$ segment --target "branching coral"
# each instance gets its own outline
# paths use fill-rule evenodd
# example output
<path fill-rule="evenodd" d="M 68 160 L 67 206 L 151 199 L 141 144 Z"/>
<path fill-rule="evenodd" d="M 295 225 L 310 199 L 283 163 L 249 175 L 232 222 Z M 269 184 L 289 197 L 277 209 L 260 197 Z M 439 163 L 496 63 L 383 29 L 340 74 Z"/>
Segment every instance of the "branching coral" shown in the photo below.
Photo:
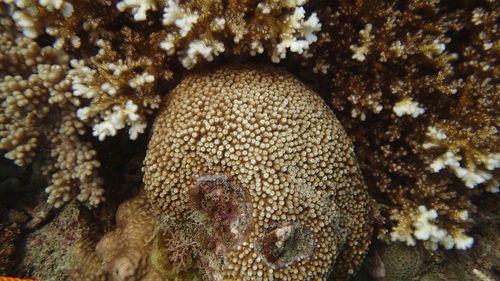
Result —
<path fill-rule="evenodd" d="M 482 191 L 498 191 L 498 175 L 500 138 L 498 132 L 498 111 L 500 107 L 498 79 L 498 28 L 499 6 L 495 1 L 458 3 L 452 5 L 437 1 L 356 1 L 353 5 L 344 1 L 337 1 L 330 6 L 324 7 L 319 15 L 324 27 L 318 35 L 318 43 L 310 52 L 324 56 L 314 56 L 308 62 L 316 72 L 325 77 L 324 90 L 331 92 L 332 106 L 341 112 L 339 117 L 353 139 L 370 187 L 380 204 L 383 217 L 389 220 L 380 228 L 379 237 L 415 244 L 415 240 L 425 240 L 428 247 L 435 248 L 438 241 L 446 247 L 467 248 L 472 245 L 472 239 L 464 233 L 470 222 L 468 214 L 476 211 L 470 200 Z"/>
<path fill-rule="evenodd" d="M 53 48 L 49 46 L 41 48 L 34 40 L 20 36 L 12 29 L 12 21 L 7 18 L 3 20 L 2 30 L 2 54 L 0 60 L 2 77 L 0 79 L 0 98 L 1 102 L 0 115 L 0 148 L 7 151 L 6 157 L 15 161 L 19 165 L 25 165 L 31 161 L 40 145 L 45 146 L 49 152 L 49 157 L 45 171 L 50 177 L 49 186 L 47 190 L 49 197 L 48 201 L 58 206 L 70 199 L 76 188 L 79 189 L 78 198 L 83 201 L 87 201 L 94 206 L 103 200 L 103 191 L 101 187 L 101 181 L 97 175 L 97 169 L 100 164 L 96 159 L 96 153 L 89 144 L 80 140 L 78 136 L 84 133 L 84 124 L 76 118 L 76 110 L 81 101 L 71 94 L 71 83 L 67 77 L 69 56 L 65 52 Z"/>
<path fill-rule="evenodd" d="M 54 12 L 52 17 L 59 18 L 68 18 L 73 14 L 74 8 L 72 4 L 67 1 L 59 0 L 42 0 L 38 1 L 34 0 L 8 0 L 2 1 L 9 4 L 8 9 L 10 10 L 9 13 L 15 21 L 17 28 L 27 37 L 33 39 L 39 36 L 50 21 L 50 20 L 45 17 L 47 12 Z"/>
<path fill-rule="evenodd" d="M 91 126 L 93 135 L 102 141 L 107 137 L 116 135 L 118 131 L 127 128 L 130 139 L 135 139 L 146 130 L 148 116 L 157 108 L 160 100 L 158 88 L 174 77 L 171 69 L 180 60 L 185 67 L 191 68 L 203 58 L 209 61 L 229 47 L 228 54 L 259 54 L 266 49 L 276 62 L 285 57 L 287 50 L 303 54 L 317 38 L 314 34 L 321 26 L 315 13 L 306 17 L 302 1 L 258 3 L 251 2 L 225 3 L 192 1 L 183 3 L 175 1 L 119 1 L 113 8 L 111 1 L 10 1 L 1 3 L 2 23 L 2 54 L 0 58 L 2 79 L 1 149 L 7 150 L 7 156 L 20 165 L 28 164 L 38 148 L 48 143 L 50 147 L 55 147 L 50 156 L 54 161 L 47 170 L 52 179 L 48 189 L 50 202 L 58 206 L 74 197 L 75 186 L 81 190 L 78 198 L 95 206 L 104 198 L 96 170 L 99 165 L 91 146 L 81 141 L 77 135 L 85 134 L 87 126 Z M 43 130 L 57 130 L 61 132 L 72 127 L 66 122 L 72 122 L 74 130 L 57 136 L 51 135 L 52 141 L 43 134 Z M 62 146 L 80 151 L 72 156 L 75 160 L 62 161 L 67 154 L 61 151 Z M 154 11 L 163 11 L 163 15 L 159 17 Z M 67 173 L 71 168 L 80 172 Z M 59 129 L 48 124 L 59 124 Z M 135 15 L 129 20 L 130 11 Z"/>
<path fill-rule="evenodd" d="M 169 78 L 168 70 L 158 67 L 159 60 L 153 61 L 154 56 L 147 57 L 136 55 L 124 58 L 110 45 L 113 35 L 100 29 L 103 21 L 93 13 L 79 15 L 70 13 L 61 16 L 57 11 L 71 4 L 62 1 L 33 3 L 24 1 L 8 1 L 1 4 L 2 22 L 1 31 L 2 41 L 0 63 L 1 110 L 0 115 L 0 148 L 7 151 L 6 156 L 22 166 L 30 163 L 38 148 L 43 147 L 48 155 L 45 172 L 50 177 L 49 185 L 46 190 L 49 194 L 48 202 L 58 206 L 75 197 L 96 207 L 104 198 L 101 179 L 97 176 L 97 170 L 100 165 L 92 145 L 81 140 L 79 136 L 85 134 L 87 126 L 93 126 L 93 134 L 102 140 L 107 136 L 112 136 L 128 125 L 130 138 L 135 139 L 146 127 L 146 117 L 158 105 L 159 97 L 154 90 L 156 77 Z M 50 35 L 55 36 L 52 46 L 42 47 L 40 42 L 51 39 Z M 30 28 L 18 15 L 28 15 L 33 23 Z M 21 31 L 30 36 L 22 36 L 17 30 Z M 92 50 L 96 51 L 95 55 L 88 56 Z M 84 31 L 89 37 L 80 36 Z"/>
<path fill-rule="evenodd" d="M 152 70 L 153 62 L 148 58 L 142 58 L 138 60 L 120 59 L 113 50 L 109 41 L 99 39 L 96 43 L 100 48 L 98 54 L 90 59 L 89 66 L 82 60 L 71 60 L 72 69 L 67 73 L 72 81 L 73 94 L 90 100 L 89 105 L 78 109 L 77 114 L 78 118 L 83 121 L 90 121 L 93 126 L 93 135 L 97 137 L 102 141 L 108 136 L 115 136 L 118 131 L 129 125 L 129 137 L 135 141 L 139 133 L 143 133 L 146 126 L 145 116 L 158 106 L 159 97 L 154 90 L 155 77 L 152 73 L 156 74 L 160 71 Z"/>
<path fill-rule="evenodd" d="M 182 65 L 187 68 L 191 68 L 198 63 L 200 58 L 211 61 L 221 53 L 246 54 L 254 55 L 263 53 L 266 49 L 274 62 L 278 62 L 285 57 L 288 50 L 300 54 L 304 54 L 311 44 L 318 39 L 314 33 L 320 30 L 321 26 L 315 12 L 306 18 L 305 11 L 302 6 L 306 1 L 236 1 L 219 2 L 215 1 L 187 1 L 180 4 L 178 0 L 158 1 L 125 1 L 118 2 L 117 7 L 121 12 L 130 8 L 135 21 L 143 21 L 147 19 L 147 11 L 156 11 L 163 10 L 162 23 L 166 28 L 157 35 L 164 38 L 159 45 L 170 55 L 177 54 L 180 58 Z M 226 46 L 230 46 L 229 50 Z"/>

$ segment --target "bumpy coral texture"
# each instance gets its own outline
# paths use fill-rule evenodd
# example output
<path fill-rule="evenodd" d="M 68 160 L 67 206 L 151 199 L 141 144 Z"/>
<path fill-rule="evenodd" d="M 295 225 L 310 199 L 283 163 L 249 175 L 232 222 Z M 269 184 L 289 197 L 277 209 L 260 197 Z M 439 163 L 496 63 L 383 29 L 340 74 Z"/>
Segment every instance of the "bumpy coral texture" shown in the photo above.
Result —
<path fill-rule="evenodd" d="M 286 72 L 265 66 L 236 66 L 188 76 L 171 92 L 155 122 L 143 169 L 145 188 L 152 206 L 163 216 L 179 219 L 187 218 L 191 212 L 187 192 L 199 179 L 208 176 L 223 175 L 248 193 L 250 202 L 252 226 L 246 238 L 236 247 L 224 252 L 223 261 L 214 279 L 235 280 L 326 280 L 331 274 L 334 278 L 343 279 L 354 272 L 361 261 L 368 246 L 371 227 L 368 217 L 369 201 L 351 144 L 335 116 L 320 97 Z M 307 249 L 287 252 L 283 245 L 301 237 L 308 241 L 298 241 Z M 297 259 L 282 256 L 294 253 Z M 308 245 L 311 235 L 314 248 Z M 287 264 L 272 263 L 280 260 Z"/>
<path fill-rule="evenodd" d="M 159 218 L 150 212 L 144 194 L 141 194 L 136 197 L 127 201 L 120 205 L 116 215 L 116 229 L 106 234 L 99 242 L 96 247 L 96 253 L 103 266 L 103 270 L 107 273 L 108 281 L 134 281 L 138 280 L 147 281 L 158 281 L 163 280 L 159 274 L 150 266 L 149 255 L 155 231 L 155 226 Z"/>

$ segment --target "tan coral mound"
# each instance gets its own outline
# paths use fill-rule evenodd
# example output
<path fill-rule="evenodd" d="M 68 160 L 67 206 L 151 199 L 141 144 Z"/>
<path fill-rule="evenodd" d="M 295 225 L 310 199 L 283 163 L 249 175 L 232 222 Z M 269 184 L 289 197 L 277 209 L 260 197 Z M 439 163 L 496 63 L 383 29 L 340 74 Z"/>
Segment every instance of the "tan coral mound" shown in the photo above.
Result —
<path fill-rule="evenodd" d="M 158 217 L 148 211 L 146 199 L 143 193 L 136 197 L 120 205 L 116 215 L 116 229 L 106 234 L 99 242 L 96 247 L 96 253 L 102 263 L 104 271 L 108 273 L 108 281 L 133 281 L 137 280 L 148 281 L 158 281 L 162 279 L 156 271 L 154 271 L 150 265 L 149 258 L 155 227 Z M 94 273 L 89 271 L 87 274 Z"/>
<path fill-rule="evenodd" d="M 225 208 L 231 232 L 248 231 L 236 246 L 214 250 L 222 259 L 204 263 L 209 279 L 220 280 L 311 280 L 345 279 L 356 270 L 367 249 L 372 228 L 368 218 L 369 200 L 355 157 L 352 145 L 335 116 L 319 96 L 286 72 L 266 66 L 234 66 L 188 76 L 170 93 L 155 123 L 143 168 L 145 187 L 150 203 L 162 216 L 185 220 L 193 211 L 189 191 L 195 186 L 207 196 L 198 202 L 202 204 L 229 190 L 229 198 L 241 187 L 248 195 L 250 228 L 240 226 L 245 216 L 237 217 L 247 209 L 236 206 Z M 209 217 L 212 211 L 219 216 L 221 208 L 214 207 L 203 210 Z"/>

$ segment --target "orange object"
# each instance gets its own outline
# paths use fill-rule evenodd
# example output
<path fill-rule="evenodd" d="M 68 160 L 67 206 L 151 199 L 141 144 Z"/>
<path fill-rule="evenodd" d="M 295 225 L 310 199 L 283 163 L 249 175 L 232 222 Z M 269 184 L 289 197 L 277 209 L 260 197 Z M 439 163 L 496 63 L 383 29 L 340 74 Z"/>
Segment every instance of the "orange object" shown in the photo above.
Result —
<path fill-rule="evenodd" d="M 0 276 L 0 281 L 37 281 L 34 279 L 23 279 L 19 278 L 9 277 Z"/>

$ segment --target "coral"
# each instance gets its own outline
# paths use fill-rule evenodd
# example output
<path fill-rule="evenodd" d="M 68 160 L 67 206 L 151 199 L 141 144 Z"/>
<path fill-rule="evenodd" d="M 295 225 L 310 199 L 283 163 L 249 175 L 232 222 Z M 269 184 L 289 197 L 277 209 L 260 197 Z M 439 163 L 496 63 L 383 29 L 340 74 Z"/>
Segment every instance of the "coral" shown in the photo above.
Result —
<path fill-rule="evenodd" d="M 115 136 L 118 130 L 129 126 L 129 138 L 135 140 L 139 134 L 144 132 L 146 125 L 145 116 L 158 106 L 160 98 L 154 91 L 155 79 L 161 72 L 150 58 L 144 57 L 134 60 L 129 58 L 121 59 L 113 49 L 110 41 L 99 39 L 95 43 L 100 49 L 97 55 L 92 57 L 87 61 L 74 59 L 70 61 L 72 68 L 68 73 L 72 83 L 73 95 L 91 100 L 87 105 L 76 110 L 79 119 L 93 126 L 93 135 L 102 141 L 108 136 Z"/>
<path fill-rule="evenodd" d="M 108 280 L 117 281 L 130 281 L 137 280 L 148 281 L 163 280 L 159 274 L 151 267 L 149 260 L 149 256 L 155 234 L 155 227 L 159 218 L 150 211 L 143 192 L 140 195 L 121 204 L 116 215 L 116 229 L 107 233 L 98 243 L 96 247 L 96 254 L 102 264 L 102 270 L 107 273 Z M 88 270 L 89 275 L 94 270 Z"/>
<path fill-rule="evenodd" d="M 59 17 L 68 18 L 73 14 L 74 10 L 73 5 L 67 1 L 59 0 L 42 0 L 38 1 L 34 0 L 18 1 L 7 0 L 6 3 L 9 3 L 9 12 L 14 20 L 18 29 L 27 37 L 33 39 L 40 35 L 48 22 L 44 16 L 46 11 L 55 12 L 55 17 Z"/>
<path fill-rule="evenodd" d="M 71 94 L 71 82 L 67 78 L 69 57 L 65 52 L 49 46 L 41 48 L 34 40 L 20 36 L 12 28 L 7 17 L 4 21 L 2 38 L 6 44 L 2 44 L 2 55 L 0 59 L 2 77 L 0 79 L 0 148 L 8 152 L 4 155 L 22 166 L 32 161 L 37 149 L 41 146 L 46 147 L 50 154 L 47 162 L 45 171 L 50 178 L 49 185 L 46 190 L 49 194 L 48 201 L 58 207 L 73 197 L 75 189 L 79 189 L 78 198 L 82 201 L 86 201 L 95 206 L 103 200 L 103 191 L 101 187 L 101 180 L 96 173 L 100 163 L 96 159 L 96 153 L 90 145 L 79 138 L 85 131 L 84 124 L 77 119 L 76 114 L 77 107 L 81 102 Z"/>
<path fill-rule="evenodd" d="M 354 143 L 359 163 L 370 193 L 377 200 L 374 220 L 377 224 L 377 237 L 385 241 L 400 241 L 410 245 L 423 244 L 430 249 L 469 248 L 478 240 L 470 230 L 483 208 L 475 205 L 499 190 L 500 143 L 498 129 L 499 88 L 498 79 L 499 38 L 498 33 L 499 4 L 491 0 L 450 1 L 420 0 L 395 1 L 337 0 L 333 1 L 277 0 L 261 1 L 95 0 L 4 0 L 0 5 L 0 148 L 7 158 L 28 169 L 35 157 L 39 159 L 48 178 L 48 201 L 58 207 L 75 198 L 95 207 L 104 201 L 105 193 L 99 172 L 108 172 L 101 165 L 96 151 L 113 142 L 111 137 L 135 140 L 147 131 L 148 122 L 159 108 L 162 98 L 186 75 L 212 65 L 247 61 L 278 62 L 316 90 L 336 112 L 337 117 Z M 280 244 L 269 248 L 267 266 L 280 266 L 296 259 L 284 257 L 289 254 L 303 261 L 308 260 L 308 243 L 294 244 L 294 237 L 309 238 L 315 228 L 305 224 L 279 224 L 266 224 L 267 238 Z M 183 218 L 188 213 L 197 213 L 201 218 L 191 220 L 204 225 L 213 221 L 223 229 L 234 223 L 232 210 L 241 211 L 236 204 L 210 210 L 194 208 L 181 187 L 175 185 L 176 194 L 160 190 L 157 195 L 162 201 L 182 199 L 184 208 L 166 208 L 170 216 Z M 266 163 L 292 156 L 280 155 L 272 159 L 265 153 L 252 159 L 247 155 L 236 155 L 237 159 L 247 159 L 249 168 L 261 165 L 270 170 Z M 252 177 L 236 178 L 225 170 L 217 170 L 192 179 L 192 183 L 205 176 L 224 176 L 235 189 Z M 270 200 L 288 194 L 266 193 L 264 188 L 277 174 L 256 172 L 261 180 L 256 188 Z M 185 134 L 186 142 L 208 140 L 175 127 L 173 134 Z M 221 148 L 217 157 L 239 153 L 237 148 L 225 150 L 231 142 L 212 145 Z M 223 104 L 208 116 L 219 123 L 221 117 L 214 113 L 243 104 Z M 210 220 L 210 212 L 227 215 L 231 220 Z M 52 217 L 46 214 L 32 221 L 33 227 Z M 298 158 L 320 153 L 312 147 Z M 302 253 L 285 245 L 306 245 Z M 295 167 L 286 172 L 293 176 L 304 167 Z M 219 239 L 215 228 L 206 236 Z M 246 142 L 258 134 L 239 136 Z M 275 125 L 262 122 L 257 127 L 269 128 Z M 278 104 L 269 110 L 281 114 Z M 231 161 L 227 160 L 212 167 L 221 167 Z M 489 276 L 488 268 L 476 267 Z M 6 182 L 10 189 L 20 186 Z M 244 122 L 235 116 L 235 123 Z M 193 151 L 175 151 L 180 154 Z M 218 202 L 227 202 L 216 196 Z"/>
<path fill-rule="evenodd" d="M 315 33 L 321 29 L 321 25 L 315 12 L 306 19 L 305 10 L 302 6 L 308 1 L 265 1 L 258 3 L 254 1 L 221 2 L 215 1 L 188 1 L 180 3 L 176 0 L 160 1 L 151 0 L 147 1 L 125 1 L 118 2 L 117 7 L 120 12 L 130 8 L 135 21 L 143 21 L 148 19 L 147 11 L 156 11 L 163 10 L 162 25 L 165 26 L 165 31 L 159 31 L 158 36 L 163 38 L 160 44 L 161 48 L 165 50 L 169 56 L 178 55 L 183 66 L 187 68 L 192 68 L 198 63 L 200 58 L 210 61 L 223 52 L 254 55 L 263 53 L 266 49 L 273 62 L 278 62 L 286 57 L 287 51 L 305 55 L 311 44 L 317 40 Z M 230 50 L 225 46 L 231 46 Z"/>
<path fill-rule="evenodd" d="M 90 35 L 88 43 L 76 36 L 76 30 L 68 30 L 69 26 L 77 25 L 76 20 L 90 33 L 97 31 L 100 22 L 71 16 L 61 18 L 52 11 L 67 4 L 60 1 L 55 4 L 45 3 L 47 9 L 36 5 L 20 5 L 21 1 L 1 5 L 2 19 L 1 33 L 3 45 L 0 62 L 2 77 L 0 81 L 0 149 L 6 150 L 6 157 L 15 161 L 19 165 L 25 165 L 31 162 L 38 148 L 43 147 L 48 154 L 45 172 L 49 179 L 49 184 L 46 190 L 49 194 L 48 201 L 58 207 L 75 197 L 95 207 L 105 199 L 101 180 L 97 173 L 100 164 L 95 151 L 90 143 L 83 141 L 80 136 L 86 133 L 86 126 L 93 126 L 93 134 L 102 140 L 107 136 L 115 135 L 117 130 L 129 126 L 130 138 L 135 139 L 146 127 L 145 116 L 158 106 L 159 97 L 153 90 L 155 75 L 167 75 L 167 71 L 161 69 L 149 58 L 128 59 L 122 60 L 102 34 Z M 50 46 L 41 47 L 38 42 L 28 37 L 23 36 L 16 31 L 21 25 L 15 15 L 32 12 L 33 21 L 47 26 L 45 31 L 59 38 Z M 80 49 L 91 44 L 100 49 L 96 55 L 83 59 L 71 59 L 70 54 L 62 49 L 71 41 L 71 48 Z M 129 95 L 129 91 L 138 91 L 137 98 Z M 38 30 L 35 37 L 42 36 Z M 43 18 L 44 14 L 51 15 Z"/>
<path fill-rule="evenodd" d="M 434 220 L 438 217 L 436 210 L 429 210 L 424 206 L 419 206 L 417 211 L 405 217 L 405 223 L 401 223 L 392 230 L 391 235 L 391 240 L 396 241 L 405 241 L 409 245 L 415 245 L 415 238 L 424 241 L 424 243 L 428 248 L 436 250 L 438 246 L 438 243 L 443 245 L 446 249 L 450 249 L 454 247 L 458 249 L 467 249 L 471 247 L 474 241 L 471 237 L 467 236 L 462 229 L 455 229 L 448 231 L 439 227 L 432 222 Z M 462 210 L 460 213 L 455 215 L 458 221 L 466 221 L 468 218 L 468 211 Z M 393 219 L 402 221 L 398 214 L 394 214 Z"/>
<path fill-rule="evenodd" d="M 82 142 L 75 133 L 79 128 L 75 128 L 75 124 L 79 127 L 83 126 L 76 119 L 74 112 L 63 113 L 61 124 L 51 130 L 46 134 L 50 142 L 49 147 L 53 147 L 50 151 L 50 156 L 52 160 L 44 170 L 44 174 L 51 177 L 50 184 L 45 190 L 49 195 L 47 201 L 57 207 L 70 200 L 72 193 L 72 188 L 76 185 L 79 189 L 78 200 L 88 203 L 93 206 L 97 206 L 100 202 L 104 200 L 104 191 L 102 187 L 102 179 L 97 176 L 97 170 L 100 166 L 100 162 L 96 158 L 96 152 L 89 143 Z M 49 130 L 52 127 L 48 126 Z"/>
<path fill-rule="evenodd" d="M 330 4 L 311 3 L 311 8 L 317 10 L 322 26 L 317 43 L 308 51 L 314 56 L 302 60 L 302 64 L 318 73 L 317 86 L 330 101 L 349 136 L 353 139 L 362 169 L 370 190 L 378 202 L 380 215 L 378 237 L 384 240 L 402 241 L 414 245 L 417 239 L 433 250 L 439 244 L 447 248 L 465 249 L 472 246 L 473 240 L 466 232 L 470 227 L 476 208 L 471 202 L 484 191 L 498 192 L 498 173 L 500 140 L 498 130 L 498 65 L 498 19 L 500 10 L 496 1 L 461 1 L 453 4 L 441 1 L 410 1 L 335 1 Z"/>
<path fill-rule="evenodd" d="M 106 281 L 107 278 L 101 263 L 94 250 L 95 246 L 95 242 L 89 239 L 80 241 L 79 241 L 71 253 L 72 262 L 67 271 L 68 276 L 73 280 L 90 281 Z"/>
<path fill-rule="evenodd" d="M 307 88 L 288 73 L 271 67 L 242 65 L 189 75 L 169 94 L 155 122 L 143 169 L 145 189 L 152 206 L 162 216 L 185 221 L 197 210 L 209 215 L 213 224 L 234 234 L 224 239 L 235 246 L 221 250 L 216 244 L 212 251 L 223 258 L 202 260 L 205 271 L 211 279 L 266 280 L 274 279 L 290 280 L 327 279 L 329 275 L 342 279 L 353 273 L 361 261 L 368 247 L 371 225 L 368 218 L 369 202 L 351 145 L 335 117 L 319 96 Z M 248 207 L 252 223 L 242 242 L 234 238 L 247 231 L 246 212 Z"/>
<path fill-rule="evenodd" d="M 423 261 L 418 250 L 413 247 L 409 247 L 399 242 L 386 246 L 379 250 L 377 254 L 378 254 L 383 264 L 384 274 L 375 280 L 386 280 L 395 281 L 412 280 L 412 278 L 416 277 L 418 272 L 422 269 Z"/>
<path fill-rule="evenodd" d="M 303 54 L 317 38 L 314 34 L 321 26 L 315 13 L 307 15 L 302 6 L 306 1 L 272 2 L 256 4 L 252 2 L 226 3 L 193 1 L 184 3 L 176 1 L 119 1 L 114 8 L 110 1 L 8 1 L 0 5 L 2 46 L 0 60 L 1 78 L 0 149 L 6 150 L 6 156 L 22 166 L 30 163 L 38 148 L 47 146 L 50 156 L 47 172 L 49 178 L 48 201 L 58 207 L 75 196 L 95 207 L 104 200 L 102 183 L 97 174 L 98 163 L 92 146 L 78 136 L 85 134 L 88 126 L 92 127 L 92 134 L 102 141 L 127 127 L 130 140 L 134 140 L 146 130 L 148 116 L 158 108 L 160 100 L 158 87 L 175 77 L 171 69 L 179 60 L 185 67 L 192 68 L 203 58 L 210 61 L 225 50 L 228 55 L 261 53 L 266 49 L 273 60 L 278 61 L 286 56 L 287 50 Z M 136 26 L 125 24 L 117 27 L 117 22 L 123 22 L 132 12 Z M 58 130 L 63 134 L 47 138 L 42 132 Z M 161 18 L 149 12 L 160 11 L 164 12 Z M 75 160 L 62 161 L 66 155 Z M 71 168 L 80 171 L 67 173 Z M 61 151 L 71 148 L 73 152 Z"/>

